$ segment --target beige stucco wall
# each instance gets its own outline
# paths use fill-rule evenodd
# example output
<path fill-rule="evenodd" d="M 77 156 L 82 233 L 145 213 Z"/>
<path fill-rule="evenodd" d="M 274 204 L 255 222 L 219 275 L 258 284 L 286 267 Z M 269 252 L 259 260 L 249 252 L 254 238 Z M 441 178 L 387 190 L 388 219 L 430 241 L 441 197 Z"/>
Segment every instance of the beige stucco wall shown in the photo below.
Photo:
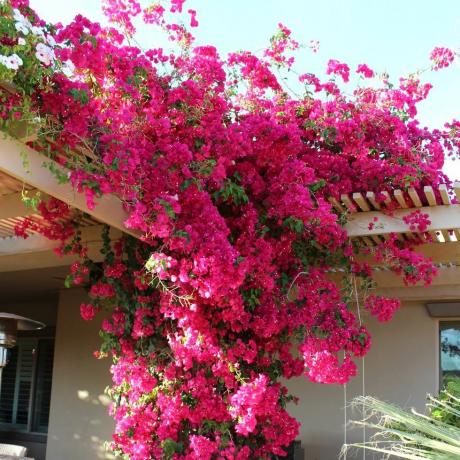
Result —
<path fill-rule="evenodd" d="M 380 324 L 367 319 L 372 335 L 373 342 L 371 350 L 365 359 L 365 393 L 408 407 L 416 407 L 422 411 L 427 392 L 433 393 L 437 390 L 438 380 L 438 346 L 437 341 L 438 321 L 429 317 L 422 303 L 404 306 L 390 323 Z M 300 398 L 299 404 L 291 408 L 291 413 L 302 422 L 300 439 L 306 451 L 305 460 L 331 460 L 339 458 L 339 452 L 344 440 L 344 387 L 313 384 L 300 379 L 287 383 L 290 390 Z M 362 373 L 346 386 L 348 403 L 355 395 L 362 394 Z M 347 430 L 348 442 L 358 441 L 362 439 L 362 431 L 355 428 Z M 348 453 L 347 460 L 362 458 L 362 452 Z M 348 409 L 348 418 L 358 418 L 359 414 Z M 378 458 L 369 453 L 368 458 Z"/>
<path fill-rule="evenodd" d="M 46 460 L 93 460 L 111 458 L 103 449 L 103 441 L 110 438 L 113 424 L 108 416 L 103 391 L 109 381 L 108 362 L 95 360 L 91 354 L 99 345 L 98 329 L 99 322 L 83 322 L 79 315 L 79 304 L 85 298 L 83 292 L 78 290 L 66 290 L 61 293 L 58 310 L 55 360 L 48 443 Z M 427 392 L 435 392 L 437 388 L 438 348 L 437 340 L 438 322 L 428 316 L 422 303 L 404 306 L 390 323 L 382 325 L 366 318 L 373 337 L 372 348 L 365 361 L 365 379 L 366 393 L 409 407 L 415 406 L 422 410 Z M 300 397 L 300 403 L 289 410 L 302 422 L 300 439 L 306 450 L 306 460 L 336 460 L 344 438 L 344 391 L 342 387 L 313 384 L 300 378 L 287 384 L 292 392 Z M 361 375 L 347 385 L 347 402 L 362 391 Z M 362 433 L 356 430 L 348 430 L 348 441 L 360 440 Z M 348 460 L 359 456 L 348 455 Z M 349 418 L 354 414 L 349 410 Z"/>
<path fill-rule="evenodd" d="M 62 291 L 59 300 L 56 333 L 56 340 L 48 440 L 46 460 L 92 460 L 114 458 L 105 452 L 103 442 L 110 439 L 113 423 L 107 414 L 107 399 L 103 393 L 110 380 L 109 360 L 96 360 L 91 353 L 99 348 L 100 340 L 98 333 L 100 321 L 86 322 L 81 319 L 79 312 L 79 304 L 86 299 L 83 290 L 72 289 Z"/>

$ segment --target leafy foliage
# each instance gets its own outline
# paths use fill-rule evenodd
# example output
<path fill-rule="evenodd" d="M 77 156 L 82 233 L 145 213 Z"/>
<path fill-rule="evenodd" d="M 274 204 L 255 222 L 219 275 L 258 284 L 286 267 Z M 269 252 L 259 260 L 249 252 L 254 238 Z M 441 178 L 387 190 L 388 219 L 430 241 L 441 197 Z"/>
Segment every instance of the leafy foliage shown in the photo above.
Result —
<path fill-rule="evenodd" d="M 103 233 L 102 263 L 91 260 L 81 237 L 80 216 L 58 199 L 34 204 L 43 217 L 44 225 L 28 219 L 15 230 L 24 237 L 32 230 L 62 243 L 59 252 L 78 255 L 65 284 L 87 286 L 90 300 L 81 306 L 81 317 L 92 321 L 103 308 L 111 313 L 102 323 L 100 357 L 112 357 L 112 414 L 116 423 L 112 446 L 114 452 L 129 459 L 263 459 L 282 455 L 297 435 L 300 424 L 287 413 L 287 403 L 294 399 L 280 380 L 301 376 L 319 383 L 345 383 L 358 372 L 355 363 L 370 347 L 370 334 L 360 322 L 353 299 L 355 289 L 361 289 L 366 308 L 381 321 L 388 321 L 400 305 L 397 300 L 371 295 L 372 270 L 359 256 L 372 256 L 402 276 L 406 284 L 429 283 L 436 272 L 432 264 L 413 250 L 414 241 L 400 241 L 394 236 L 370 249 L 350 240 L 343 227 L 349 217 L 332 206 L 329 199 L 339 200 L 343 193 L 372 191 L 385 209 L 386 193 L 400 187 L 409 202 L 408 189 L 449 182 L 441 171 L 445 153 L 456 155 L 460 124 L 454 122 L 444 131 L 418 127 L 416 104 L 427 97 L 431 86 L 414 75 L 393 86 L 385 76 L 378 85 L 366 82 L 376 74 L 362 63 L 355 71 L 362 78 L 356 91 L 341 90 L 352 72 L 347 64 L 329 60 L 324 81 L 309 73 L 299 75 L 301 94 L 293 96 L 277 73 L 293 68 L 294 52 L 300 46 L 282 24 L 260 57 L 246 50 L 222 58 L 214 46 L 194 46 L 191 30 L 177 21 L 185 0 L 143 7 L 135 0 L 105 0 L 102 7 L 112 24 L 107 28 L 78 15 L 69 25 L 49 25 L 38 17 L 25 0 L 8 0 L 0 3 L 0 128 L 23 139 L 44 156 L 44 164 L 61 183 L 70 182 L 77 191 L 85 193 L 90 210 L 104 194 L 116 194 L 129 214 L 125 226 L 141 235 L 139 239 L 125 237 L 112 242 L 108 228 Z M 143 50 L 133 45 L 134 23 L 141 15 L 144 22 L 162 28 L 176 46 L 171 54 L 159 48 Z M 433 67 L 440 68 L 451 62 L 451 55 L 441 47 L 432 55 Z M 37 128 L 32 140 L 18 134 L 17 122 Z M 415 214 L 406 225 L 427 226 L 426 218 Z M 328 277 L 332 268 L 343 274 L 343 282 L 335 283 Z M 191 28 L 198 26 L 195 10 L 188 10 Z"/>

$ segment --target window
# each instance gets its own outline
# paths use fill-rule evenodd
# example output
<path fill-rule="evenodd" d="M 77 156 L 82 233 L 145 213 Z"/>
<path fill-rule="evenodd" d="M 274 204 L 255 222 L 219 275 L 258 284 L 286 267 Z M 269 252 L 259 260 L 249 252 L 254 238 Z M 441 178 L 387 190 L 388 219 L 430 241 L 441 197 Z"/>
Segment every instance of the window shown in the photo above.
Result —
<path fill-rule="evenodd" d="M 441 388 L 445 386 L 447 382 L 456 379 L 460 379 L 460 321 L 454 322 L 440 322 L 440 386 Z"/>
<path fill-rule="evenodd" d="M 3 370 L 0 393 L 0 428 L 4 431 L 14 431 L 32 433 L 47 433 L 50 408 L 50 404 L 54 347 L 54 338 L 41 338 L 23 337 L 18 339 L 17 345 L 9 351 L 9 362 Z"/>

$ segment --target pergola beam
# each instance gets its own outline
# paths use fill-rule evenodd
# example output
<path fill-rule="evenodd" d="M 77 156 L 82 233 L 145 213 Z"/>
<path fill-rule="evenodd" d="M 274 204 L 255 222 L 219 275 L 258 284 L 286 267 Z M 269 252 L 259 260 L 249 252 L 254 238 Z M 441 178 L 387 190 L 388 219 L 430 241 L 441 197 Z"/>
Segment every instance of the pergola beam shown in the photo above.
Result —
<path fill-rule="evenodd" d="M 423 243 L 413 247 L 414 251 L 426 257 L 431 259 L 434 264 L 449 264 L 460 265 L 460 242 L 452 242 L 438 243 L 432 242 L 434 243 Z M 377 262 L 373 256 L 371 254 L 367 255 L 359 255 L 358 258 L 359 262 L 365 262 L 373 266 L 381 266 L 383 262 Z"/>
<path fill-rule="evenodd" d="M 141 233 L 125 228 L 124 223 L 128 216 L 120 199 L 114 195 L 105 194 L 97 200 L 97 204 L 92 210 L 87 207 L 85 194 L 76 192 L 70 183 L 61 184 L 50 169 L 58 170 L 61 174 L 67 175 L 69 171 L 26 145 L 5 134 L 0 139 L 0 171 L 34 187 L 41 191 L 85 212 L 97 220 L 138 238 Z M 52 165 L 49 169 L 45 164 Z"/>
<path fill-rule="evenodd" d="M 369 293 L 400 299 L 406 301 L 426 300 L 457 299 L 460 297 L 460 285 L 458 281 L 460 276 L 460 266 L 453 266 L 451 267 L 440 267 L 438 276 L 434 277 L 431 285 L 425 287 L 422 282 L 415 286 L 406 286 L 403 281 L 401 276 L 389 270 L 373 271 L 372 277 L 376 284 L 376 288 Z M 344 282 L 344 274 L 339 272 L 328 273 L 328 279 L 340 285 Z"/>
<path fill-rule="evenodd" d="M 423 286 L 414 286 L 409 288 L 405 286 L 401 287 L 389 287 L 379 288 L 374 291 L 374 294 L 392 298 L 397 298 L 404 302 L 426 302 L 431 300 L 436 301 L 458 300 L 460 297 L 460 284 L 456 284 L 439 286 L 433 285 L 427 287 Z"/>
<path fill-rule="evenodd" d="M 350 237 L 360 237 L 378 235 L 393 233 L 405 233 L 409 231 L 408 226 L 403 220 L 404 217 L 414 212 L 414 209 L 397 209 L 390 215 L 378 211 L 353 213 L 349 215 L 349 220 L 345 226 L 346 231 Z M 451 204 L 449 205 L 443 205 L 422 207 L 417 209 L 426 214 L 431 222 L 427 227 L 426 231 L 450 230 L 460 228 L 460 204 Z M 370 223 L 373 223 L 372 228 L 368 228 Z M 377 218 L 376 222 L 373 218 Z"/>
<path fill-rule="evenodd" d="M 34 234 L 25 239 L 21 237 L 10 237 L 0 238 L 0 272 L 6 272 L 50 267 L 67 265 L 76 259 L 76 256 L 68 256 L 58 257 L 54 251 L 59 246 L 60 242 L 51 240 L 39 234 Z M 99 253 L 102 246 L 102 241 L 101 236 L 103 227 L 99 225 L 83 228 L 81 232 L 82 243 L 88 247 L 89 255 L 93 260 L 98 261 L 102 260 L 102 255 Z M 111 228 L 109 237 L 113 240 L 118 240 L 122 235 L 121 231 Z"/>

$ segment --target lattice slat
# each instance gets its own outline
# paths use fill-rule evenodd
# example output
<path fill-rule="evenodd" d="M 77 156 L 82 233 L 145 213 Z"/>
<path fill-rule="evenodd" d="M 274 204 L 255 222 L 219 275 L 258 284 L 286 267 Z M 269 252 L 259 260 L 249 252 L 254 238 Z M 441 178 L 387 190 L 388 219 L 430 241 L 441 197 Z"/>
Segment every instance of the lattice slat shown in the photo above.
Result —
<path fill-rule="evenodd" d="M 334 208 L 338 211 L 342 213 L 345 212 L 345 208 L 338 202 L 336 198 L 330 197 L 328 200 Z"/>
<path fill-rule="evenodd" d="M 390 206 L 392 203 L 392 199 L 390 195 L 387 191 L 383 191 L 382 194 L 383 195 L 385 196 L 384 202 L 386 206 Z"/>
<path fill-rule="evenodd" d="M 460 182 L 458 181 L 457 180 L 454 184 L 454 190 L 457 200 L 458 203 L 460 203 Z"/>
<path fill-rule="evenodd" d="M 404 197 L 403 192 L 400 190 L 395 190 L 394 195 L 395 198 L 401 208 L 408 208 L 409 206 L 406 201 Z"/>
<path fill-rule="evenodd" d="M 408 193 L 415 207 L 422 207 L 422 203 L 418 194 L 416 190 L 412 188 L 409 188 Z"/>
<path fill-rule="evenodd" d="M 366 197 L 371 204 L 375 210 L 380 210 L 381 208 L 380 204 L 376 201 L 375 194 L 374 192 L 370 192 L 370 191 L 366 193 Z"/>
<path fill-rule="evenodd" d="M 431 206 L 436 206 L 437 204 L 436 198 L 432 187 L 430 186 L 425 186 L 424 189 L 424 193 L 428 203 Z"/>
<path fill-rule="evenodd" d="M 369 211 L 372 209 L 371 208 L 361 193 L 353 193 L 353 195 L 352 196 L 354 201 L 362 211 Z"/>
<path fill-rule="evenodd" d="M 357 212 L 356 206 L 355 206 L 350 198 L 347 194 L 342 194 L 341 196 L 341 200 L 344 204 L 349 212 L 353 213 Z"/>
<path fill-rule="evenodd" d="M 445 205 L 449 205 L 451 202 L 446 184 L 442 184 L 439 186 L 439 190 L 441 197 L 442 203 Z"/>

